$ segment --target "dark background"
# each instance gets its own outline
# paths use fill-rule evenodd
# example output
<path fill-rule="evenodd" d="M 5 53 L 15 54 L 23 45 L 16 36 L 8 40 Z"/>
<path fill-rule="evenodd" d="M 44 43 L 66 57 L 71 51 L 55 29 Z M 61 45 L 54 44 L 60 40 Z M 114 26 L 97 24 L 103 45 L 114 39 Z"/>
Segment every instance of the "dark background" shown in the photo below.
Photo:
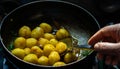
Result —
<path fill-rule="evenodd" d="M 120 0 L 62 0 L 64 1 L 68 1 L 76 4 L 81 6 L 86 9 L 90 12 L 96 17 L 99 22 L 101 26 L 102 27 L 108 24 L 115 23 L 119 23 L 120 21 Z M 0 19 L 2 19 L 4 16 L 15 8 L 23 4 L 33 1 L 36 1 L 34 0 L 0 0 L 0 15 L 1 15 Z"/>

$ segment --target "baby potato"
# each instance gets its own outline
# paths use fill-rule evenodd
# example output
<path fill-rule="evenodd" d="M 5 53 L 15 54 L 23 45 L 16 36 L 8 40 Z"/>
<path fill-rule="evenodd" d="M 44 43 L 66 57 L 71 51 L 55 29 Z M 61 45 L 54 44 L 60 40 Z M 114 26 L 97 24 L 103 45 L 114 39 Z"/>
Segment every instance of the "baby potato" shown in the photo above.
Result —
<path fill-rule="evenodd" d="M 55 50 L 55 49 L 54 45 L 50 44 L 46 44 L 43 49 L 44 55 L 47 56 L 51 53 L 50 52 Z"/>
<path fill-rule="evenodd" d="M 45 33 L 48 33 L 52 31 L 52 29 L 51 25 L 50 25 L 47 23 L 41 23 L 39 26 L 43 29 Z"/>
<path fill-rule="evenodd" d="M 31 33 L 31 37 L 34 38 L 39 39 L 37 38 L 43 37 L 44 33 L 44 30 L 42 28 L 38 27 L 37 27 L 33 29 Z"/>
<path fill-rule="evenodd" d="M 25 48 L 24 50 L 26 55 L 31 53 L 31 49 L 29 48 Z"/>
<path fill-rule="evenodd" d="M 54 39 L 50 39 L 49 43 L 55 46 L 56 46 L 56 45 L 58 42 L 58 40 L 57 40 L 53 38 Z"/>
<path fill-rule="evenodd" d="M 25 51 L 23 49 L 19 48 L 16 48 L 12 50 L 12 54 L 16 56 L 21 59 L 23 59 L 25 55 Z"/>
<path fill-rule="evenodd" d="M 49 64 L 52 65 L 56 62 L 58 62 L 60 60 L 60 56 L 58 52 L 54 51 L 52 51 L 48 57 L 49 60 Z"/>
<path fill-rule="evenodd" d="M 66 53 L 64 57 L 64 61 L 65 63 L 69 63 L 75 60 L 76 58 L 75 54 L 71 52 L 67 52 L 69 53 Z"/>
<path fill-rule="evenodd" d="M 25 48 L 26 44 L 26 39 L 23 37 L 17 37 L 14 42 L 14 47 L 17 48 Z"/>
<path fill-rule="evenodd" d="M 31 49 L 31 53 L 33 53 L 37 55 L 39 57 L 43 55 L 43 51 L 40 47 L 36 46 L 33 46 Z"/>
<path fill-rule="evenodd" d="M 67 51 L 67 45 L 63 42 L 58 42 L 56 45 L 56 51 L 59 53 L 63 53 L 66 49 Z"/>
<path fill-rule="evenodd" d="M 64 66 L 66 64 L 63 62 L 59 61 L 57 62 L 56 62 L 52 65 L 56 67 L 59 66 Z"/>
<path fill-rule="evenodd" d="M 19 30 L 19 36 L 27 38 L 31 36 L 31 31 L 30 27 L 26 26 L 22 26 Z"/>
<path fill-rule="evenodd" d="M 33 38 L 30 38 L 26 39 L 26 47 L 31 48 L 33 46 L 37 45 L 37 39 Z"/>
<path fill-rule="evenodd" d="M 37 64 L 38 63 L 38 59 L 37 55 L 33 54 L 29 54 L 25 56 L 23 60 L 28 62 Z"/>
<path fill-rule="evenodd" d="M 62 28 L 60 29 L 56 32 L 56 38 L 58 39 L 62 39 L 68 37 L 70 35 L 68 31 L 66 29 Z"/>
<path fill-rule="evenodd" d="M 45 38 L 40 38 L 38 41 L 39 46 L 43 48 L 45 44 L 48 44 L 49 42 L 49 40 Z"/>
<path fill-rule="evenodd" d="M 49 33 L 45 33 L 44 35 L 44 39 L 45 38 L 49 40 L 55 38 L 55 36 L 53 34 Z"/>
<path fill-rule="evenodd" d="M 44 56 L 41 56 L 38 60 L 38 64 L 43 65 L 48 65 L 48 57 Z"/>

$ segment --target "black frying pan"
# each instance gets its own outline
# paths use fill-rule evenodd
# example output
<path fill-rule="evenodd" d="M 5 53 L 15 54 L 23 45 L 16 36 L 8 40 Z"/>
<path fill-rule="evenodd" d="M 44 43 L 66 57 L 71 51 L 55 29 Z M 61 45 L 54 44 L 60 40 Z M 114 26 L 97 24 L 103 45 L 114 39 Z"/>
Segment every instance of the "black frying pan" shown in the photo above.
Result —
<path fill-rule="evenodd" d="M 25 62 L 22 60 L 18 58 L 11 54 L 11 53 L 8 48 L 9 48 L 11 41 L 15 40 L 14 39 L 17 35 L 18 30 L 24 25 L 26 25 L 32 28 L 36 27 L 37 26 L 42 22 L 46 22 L 51 24 L 52 20 L 48 18 L 54 18 L 60 25 L 64 25 L 70 32 L 74 37 L 78 39 L 81 44 L 86 44 L 88 39 L 98 30 L 99 30 L 100 27 L 97 21 L 93 15 L 88 12 L 88 11 L 81 7 L 71 3 L 62 1 L 35 1 L 21 6 L 17 8 L 11 12 L 2 20 L 0 30 L 0 39 L 2 44 L 3 50 L 4 53 L 7 58 L 14 63 L 19 67 L 23 69 L 24 68 L 34 69 L 41 68 L 47 69 L 48 68 L 61 68 L 70 69 L 74 68 L 74 69 L 85 66 L 83 65 L 88 63 L 92 63 L 93 58 L 90 57 L 91 53 L 85 58 L 74 62 L 66 65 L 66 66 L 59 67 L 45 66 L 38 65 Z"/>

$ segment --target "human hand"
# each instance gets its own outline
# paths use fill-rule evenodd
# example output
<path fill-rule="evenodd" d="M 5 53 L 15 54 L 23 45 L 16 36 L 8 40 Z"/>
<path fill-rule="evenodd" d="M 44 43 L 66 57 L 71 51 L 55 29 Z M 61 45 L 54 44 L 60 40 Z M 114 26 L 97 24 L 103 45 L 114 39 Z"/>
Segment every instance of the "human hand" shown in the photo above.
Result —
<path fill-rule="evenodd" d="M 118 63 L 120 60 L 120 24 L 114 24 L 116 25 L 112 25 L 104 27 L 101 29 L 96 33 L 88 40 L 88 44 L 93 45 L 94 45 L 94 50 L 98 52 L 97 55 L 98 59 L 103 59 L 103 57 L 107 57 L 105 58 L 105 62 L 106 64 L 110 64 L 114 65 L 118 64 Z"/>

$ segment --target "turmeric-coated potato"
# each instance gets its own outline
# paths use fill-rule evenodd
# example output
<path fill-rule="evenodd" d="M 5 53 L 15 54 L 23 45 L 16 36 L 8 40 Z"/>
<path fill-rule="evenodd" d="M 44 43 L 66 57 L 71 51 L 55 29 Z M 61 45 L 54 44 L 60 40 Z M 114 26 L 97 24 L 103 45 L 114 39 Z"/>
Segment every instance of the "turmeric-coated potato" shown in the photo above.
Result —
<path fill-rule="evenodd" d="M 64 57 L 64 61 L 65 63 L 69 63 L 75 60 L 76 60 L 77 57 L 76 57 L 75 53 L 69 52 L 67 53 L 66 53 Z"/>
<path fill-rule="evenodd" d="M 25 48 L 24 50 L 26 55 L 31 53 L 31 49 L 29 48 Z"/>
<path fill-rule="evenodd" d="M 33 38 L 30 38 L 26 39 L 26 47 L 31 48 L 33 46 L 37 45 L 37 39 Z"/>
<path fill-rule="evenodd" d="M 39 26 L 43 29 L 45 33 L 48 33 L 52 31 L 52 26 L 50 24 L 46 23 L 41 23 Z"/>
<path fill-rule="evenodd" d="M 60 60 L 60 56 L 58 52 L 54 51 L 52 51 L 48 57 L 49 60 L 49 64 L 52 65 L 56 62 L 58 62 Z"/>
<path fill-rule="evenodd" d="M 31 63 L 36 63 L 34 64 L 38 63 L 38 59 L 37 55 L 33 54 L 29 54 L 25 56 L 23 60 Z"/>
<path fill-rule="evenodd" d="M 17 37 L 14 42 L 14 47 L 17 48 L 25 48 L 26 44 L 26 39 L 23 37 Z"/>
<path fill-rule="evenodd" d="M 30 27 L 26 26 L 22 26 L 19 30 L 19 36 L 27 38 L 31 36 L 31 31 Z"/>
<path fill-rule="evenodd" d="M 43 48 L 45 44 L 48 44 L 49 42 L 49 40 L 45 38 L 40 38 L 38 41 L 39 46 Z"/>
<path fill-rule="evenodd" d="M 12 50 L 12 54 L 13 54 L 19 58 L 23 59 L 25 55 L 25 51 L 23 49 L 19 48 L 16 48 Z"/>
<path fill-rule="evenodd" d="M 67 45 L 63 42 L 58 42 L 56 45 L 56 51 L 59 53 L 63 53 L 66 49 L 67 51 Z"/>
<path fill-rule="evenodd" d="M 59 61 L 55 63 L 52 65 L 56 67 L 61 66 L 63 66 L 67 63 L 61 62 L 63 61 Z"/>
<path fill-rule="evenodd" d="M 63 28 L 55 29 L 57 28 L 51 27 L 53 26 L 45 22 L 43 22 L 38 25 L 39 26 L 34 27 L 34 25 L 31 29 L 30 27 L 25 25 L 20 28 L 17 34 L 18 34 L 18 36 L 14 41 L 12 46 L 14 46 L 12 50 L 11 51 L 12 54 L 21 59 L 28 62 L 35 64 L 41 65 L 52 66 L 56 67 L 59 66 L 63 66 L 78 59 L 78 57 L 77 57 L 75 52 L 69 52 L 69 46 L 71 46 L 70 41 L 71 43 L 70 35 L 69 31 L 67 29 Z"/>
<path fill-rule="evenodd" d="M 37 55 L 39 57 L 43 55 L 43 51 L 40 47 L 36 46 L 33 46 L 31 49 L 31 53 L 33 53 Z"/>
<path fill-rule="evenodd" d="M 45 33 L 44 35 L 44 39 L 45 38 L 49 40 L 55 38 L 55 36 L 53 34 L 49 33 Z"/>
<path fill-rule="evenodd" d="M 66 29 L 62 28 L 60 29 L 56 32 L 56 38 L 58 39 L 62 39 L 68 37 L 70 35 L 68 31 Z"/>
<path fill-rule="evenodd" d="M 43 37 L 44 33 L 44 30 L 42 28 L 38 27 L 37 27 L 33 29 L 31 33 L 31 37 L 33 38 L 40 39 L 38 38 Z"/>
<path fill-rule="evenodd" d="M 48 57 L 44 56 L 41 56 L 38 60 L 38 64 L 43 65 L 48 65 Z"/>
<path fill-rule="evenodd" d="M 43 49 L 44 55 L 47 56 L 52 52 L 50 51 L 54 51 L 55 49 L 54 45 L 50 44 L 46 44 Z"/>
<path fill-rule="evenodd" d="M 49 43 L 55 46 L 56 46 L 56 45 L 58 42 L 58 40 L 57 40 L 53 38 L 54 39 L 50 39 Z"/>

